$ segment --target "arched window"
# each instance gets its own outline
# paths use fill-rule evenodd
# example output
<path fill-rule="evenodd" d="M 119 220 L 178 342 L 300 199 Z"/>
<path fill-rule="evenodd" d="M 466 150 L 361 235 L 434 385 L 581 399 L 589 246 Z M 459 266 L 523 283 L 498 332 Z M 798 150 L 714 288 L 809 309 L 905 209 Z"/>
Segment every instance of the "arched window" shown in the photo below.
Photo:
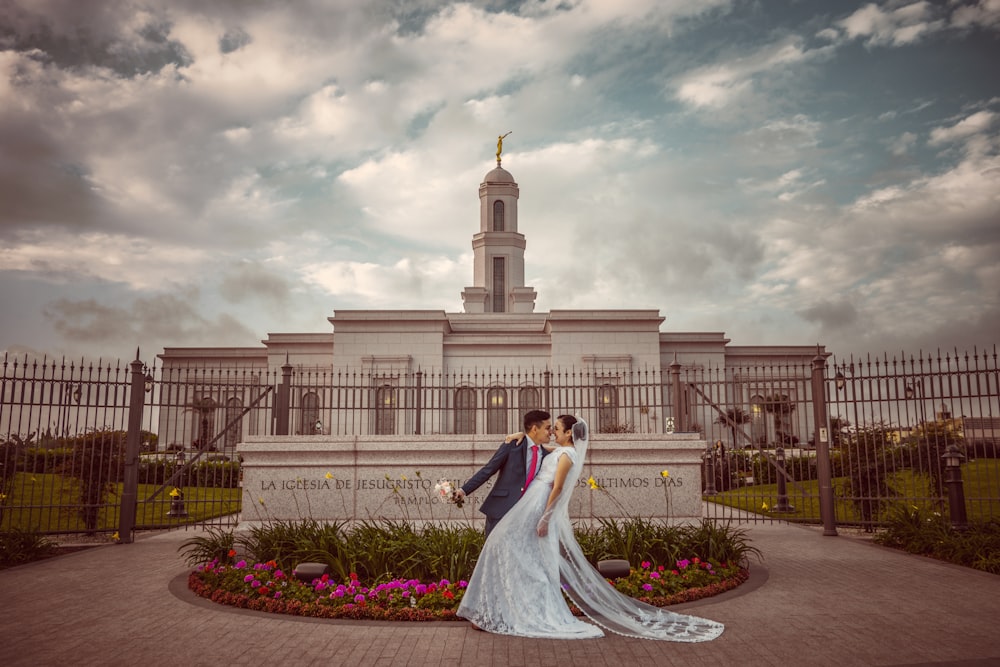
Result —
<path fill-rule="evenodd" d="M 493 387 L 487 391 L 487 425 L 486 432 L 490 434 L 504 434 L 508 433 L 507 426 L 507 393 L 505 389 L 498 387 Z"/>
<path fill-rule="evenodd" d="M 225 419 L 228 426 L 225 436 L 225 448 L 232 450 L 242 439 L 242 420 L 241 416 L 243 404 L 241 399 L 237 397 L 231 397 L 226 404 Z"/>
<path fill-rule="evenodd" d="M 501 232 L 505 231 L 504 210 L 504 203 L 499 200 L 495 200 L 493 206 L 493 231 Z"/>
<path fill-rule="evenodd" d="M 207 448 L 214 438 L 216 427 L 214 422 L 217 404 L 212 398 L 206 396 L 197 399 L 193 402 L 192 407 L 194 418 L 192 433 L 192 446 L 196 449 L 202 450 Z"/>
<path fill-rule="evenodd" d="M 762 396 L 758 395 L 754 395 L 751 399 L 751 437 L 753 444 L 758 446 L 766 444 L 767 440 L 767 431 L 766 416 L 764 408 L 764 400 Z"/>
<path fill-rule="evenodd" d="M 302 415 L 300 429 L 300 433 L 305 435 L 318 434 L 322 434 L 322 426 L 319 416 L 319 396 L 315 393 L 311 392 L 306 394 L 302 397 Z M 317 429 L 317 424 L 320 424 L 319 429 Z"/>
<path fill-rule="evenodd" d="M 599 432 L 616 432 L 618 425 L 618 397 L 616 388 L 610 384 L 604 384 L 598 387 L 598 428 Z"/>
<path fill-rule="evenodd" d="M 533 410 L 541 409 L 540 393 L 537 387 L 528 386 L 520 388 L 518 398 L 519 410 L 522 415 L 527 412 Z"/>
<path fill-rule="evenodd" d="M 396 411 L 397 401 L 395 388 L 390 385 L 386 384 L 379 387 L 376 392 L 375 417 L 375 435 L 390 435 L 395 434 Z"/>
<path fill-rule="evenodd" d="M 463 387 L 456 390 L 455 395 L 455 434 L 472 434 L 476 432 L 475 426 L 476 418 L 476 395 L 474 389 L 467 387 Z"/>
<path fill-rule="evenodd" d="M 493 257 L 493 287 L 492 291 L 493 303 L 493 312 L 505 312 L 506 296 L 505 267 L 505 257 Z"/>

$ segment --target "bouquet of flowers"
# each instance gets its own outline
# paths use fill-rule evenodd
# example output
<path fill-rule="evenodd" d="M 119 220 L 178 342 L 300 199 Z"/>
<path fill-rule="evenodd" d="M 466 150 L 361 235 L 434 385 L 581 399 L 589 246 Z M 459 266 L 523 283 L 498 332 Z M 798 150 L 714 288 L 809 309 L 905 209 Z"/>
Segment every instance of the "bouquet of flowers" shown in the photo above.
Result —
<path fill-rule="evenodd" d="M 435 491 L 444 502 L 456 504 L 460 508 L 464 505 L 464 500 L 456 495 L 456 493 L 450 481 L 443 478 L 442 480 L 438 481 L 434 488 Z"/>

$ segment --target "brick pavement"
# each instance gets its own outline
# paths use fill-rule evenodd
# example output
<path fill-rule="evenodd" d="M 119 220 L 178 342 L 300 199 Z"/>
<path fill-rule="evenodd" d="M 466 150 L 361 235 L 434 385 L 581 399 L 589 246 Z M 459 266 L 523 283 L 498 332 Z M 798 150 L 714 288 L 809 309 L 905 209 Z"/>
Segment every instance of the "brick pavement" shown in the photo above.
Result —
<path fill-rule="evenodd" d="M 474 631 L 465 623 L 384 623 L 294 618 L 233 609 L 195 598 L 185 589 L 185 566 L 176 548 L 193 533 L 177 532 L 146 535 L 129 545 L 107 545 L 0 572 L 0 599 L 5 613 L 0 614 L 0 663 L 7 665 L 221 665 L 535 665 L 732 665 L 1000 665 L 1000 577 L 875 546 L 855 536 L 823 537 L 818 529 L 786 525 L 748 526 L 748 534 L 766 558 L 745 585 L 722 596 L 674 607 L 727 624 L 720 639 L 704 644 L 680 644 L 610 636 L 603 639 L 568 641 L 511 638 Z"/>

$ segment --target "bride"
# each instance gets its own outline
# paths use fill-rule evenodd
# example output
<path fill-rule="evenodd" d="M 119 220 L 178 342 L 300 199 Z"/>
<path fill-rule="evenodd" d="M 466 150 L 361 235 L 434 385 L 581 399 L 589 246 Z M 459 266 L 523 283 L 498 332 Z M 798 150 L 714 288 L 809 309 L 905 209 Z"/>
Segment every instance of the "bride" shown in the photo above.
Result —
<path fill-rule="evenodd" d="M 567 414 L 557 418 L 554 430 L 555 445 L 522 497 L 488 536 L 457 613 L 480 629 L 496 633 L 528 637 L 569 639 L 603 637 L 602 628 L 625 636 L 686 642 L 699 642 L 714 639 L 723 632 L 722 624 L 657 608 L 620 594 L 589 564 L 576 541 L 568 513 L 568 502 L 581 472 L 589 438 L 587 424 Z M 584 622 L 573 615 L 563 596 L 564 592 L 596 625 Z"/>

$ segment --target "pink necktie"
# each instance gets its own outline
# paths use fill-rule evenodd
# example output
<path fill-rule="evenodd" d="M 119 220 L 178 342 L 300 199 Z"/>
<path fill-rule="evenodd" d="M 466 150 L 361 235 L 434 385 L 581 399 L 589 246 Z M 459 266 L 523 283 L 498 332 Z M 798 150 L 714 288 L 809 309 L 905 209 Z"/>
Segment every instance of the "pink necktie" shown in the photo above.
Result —
<path fill-rule="evenodd" d="M 525 491 L 535 475 L 538 456 L 538 445 L 532 445 L 531 450 L 531 462 L 527 473 L 527 477 L 524 487 Z"/>

